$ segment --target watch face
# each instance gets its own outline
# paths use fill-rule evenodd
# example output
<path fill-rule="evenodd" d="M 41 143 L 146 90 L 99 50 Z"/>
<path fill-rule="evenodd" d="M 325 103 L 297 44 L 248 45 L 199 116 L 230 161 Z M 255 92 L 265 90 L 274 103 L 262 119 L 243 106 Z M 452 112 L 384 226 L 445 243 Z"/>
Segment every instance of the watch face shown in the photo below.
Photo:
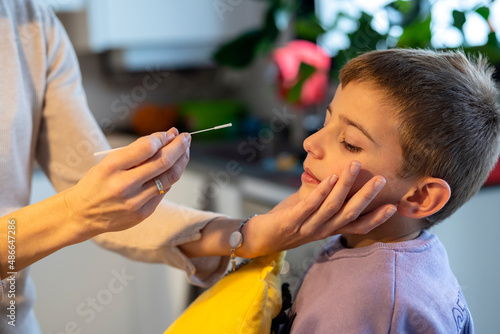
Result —
<path fill-rule="evenodd" d="M 230 239 L 229 241 L 230 245 L 233 249 L 241 246 L 243 241 L 243 236 L 241 232 L 237 231 L 235 231 L 230 235 Z"/>

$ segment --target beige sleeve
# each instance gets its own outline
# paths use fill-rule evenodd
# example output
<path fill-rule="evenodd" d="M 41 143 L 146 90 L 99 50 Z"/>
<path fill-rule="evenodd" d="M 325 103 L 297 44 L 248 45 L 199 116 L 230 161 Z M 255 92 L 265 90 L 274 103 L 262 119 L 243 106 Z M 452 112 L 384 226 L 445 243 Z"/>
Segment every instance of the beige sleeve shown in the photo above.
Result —
<path fill-rule="evenodd" d="M 47 43 L 46 52 L 47 72 L 45 96 L 40 129 L 36 150 L 36 159 L 47 176 L 57 191 L 61 191 L 76 184 L 89 169 L 99 162 L 99 158 L 93 156 L 94 152 L 110 148 L 108 143 L 88 107 L 86 96 L 82 84 L 78 61 L 71 44 L 61 24 L 55 16 L 51 15 L 48 24 L 44 26 Z"/>
<path fill-rule="evenodd" d="M 210 212 L 195 210 L 164 200 L 157 208 L 153 214 L 141 223 L 127 230 L 102 234 L 92 239 L 98 244 L 110 250 L 115 251 L 132 259 L 147 262 L 164 263 L 185 271 L 190 283 L 202 286 L 207 286 L 216 282 L 224 272 L 230 257 L 219 257 L 187 258 L 177 246 L 201 238 L 201 229 L 213 219 L 222 215 Z"/>
<path fill-rule="evenodd" d="M 108 149 L 109 145 L 89 109 L 81 82 L 81 76 L 77 59 L 68 37 L 59 21 L 52 15 L 52 22 L 47 27 L 47 58 L 48 64 L 47 85 L 43 115 L 36 155 L 37 160 L 57 191 L 61 191 L 76 184 L 91 167 L 98 163 L 99 159 L 93 156 L 94 152 Z M 137 226 L 126 231 L 104 234 L 94 239 L 98 244 L 110 250 L 118 252 L 132 259 L 149 262 L 165 263 L 184 270 L 192 283 L 200 285 L 210 284 L 219 277 L 226 267 L 228 259 L 220 257 L 189 259 L 179 250 L 178 245 L 201 238 L 200 230 L 212 219 L 220 215 L 195 210 L 164 201 L 159 206 L 153 215 Z"/>
<path fill-rule="evenodd" d="M 5 281 L 7 280 L 0 280 L 0 301 L 4 300 L 3 299 L 3 295 L 4 295 L 3 291 L 6 287 L 7 282 Z M 0 263 L 0 268 L 1 266 L 1 261 Z"/>

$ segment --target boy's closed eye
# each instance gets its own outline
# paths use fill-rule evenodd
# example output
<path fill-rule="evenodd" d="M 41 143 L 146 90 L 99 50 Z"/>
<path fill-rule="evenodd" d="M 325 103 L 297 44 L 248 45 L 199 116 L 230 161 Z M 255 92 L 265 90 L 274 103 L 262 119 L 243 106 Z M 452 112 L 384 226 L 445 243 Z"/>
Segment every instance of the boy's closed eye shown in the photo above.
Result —
<path fill-rule="evenodd" d="M 352 153 L 358 153 L 362 152 L 362 148 L 355 146 L 349 143 L 343 138 L 341 142 L 345 149 Z"/>
<path fill-rule="evenodd" d="M 363 151 L 363 149 L 362 148 L 352 144 L 346 140 L 345 136 L 343 136 L 340 142 L 340 144 L 342 144 L 346 150 L 352 153 L 359 153 Z M 322 129 L 327 125 L 327 121 L 325 119 L 325 123 L 321 126 L 316 129 L 316 131 L 318 131 Z M 327 117 L 328 119 L 328 114 Z"/>

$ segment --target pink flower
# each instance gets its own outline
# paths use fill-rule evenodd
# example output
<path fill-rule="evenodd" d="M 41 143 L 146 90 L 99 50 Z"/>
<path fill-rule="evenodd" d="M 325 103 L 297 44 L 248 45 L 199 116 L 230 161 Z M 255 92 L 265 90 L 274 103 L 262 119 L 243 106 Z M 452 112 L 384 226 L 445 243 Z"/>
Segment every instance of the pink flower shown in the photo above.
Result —
<path fill-rule="evenodd" d="M 303 84 L 298 104 L 302 106 L 307 106 L 319 103 L 323 101 L 328 85 L 328 75 L 331 64 L 331 58 L 323 49 L 314 43 L 303 40 L 295 40 L 290 42 L 285 46 L 275 50 L 272 56 L 280 71 L 280 90 L 283 95 L 287 96 L 291 88 L 296 85 L 299 79 L 299 70 L 302 62 L 315 68 L 315 71 Z"/>

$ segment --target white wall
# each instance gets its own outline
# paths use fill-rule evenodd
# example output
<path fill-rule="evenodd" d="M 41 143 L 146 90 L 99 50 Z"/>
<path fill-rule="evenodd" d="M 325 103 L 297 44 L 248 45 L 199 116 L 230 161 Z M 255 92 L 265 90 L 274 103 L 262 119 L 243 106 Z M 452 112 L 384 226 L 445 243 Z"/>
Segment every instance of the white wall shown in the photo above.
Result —
<path fill-rule="evenodd" d="M 433 228 L 432 232 L 436 233 L 447 249 L 450 264 L 461 286 L 474 320 L 475 328 L 477 333 L 498 333 L 498 322 L 497 318 L 500 311 L 500 267 L 498 257 L 500 253 L 500 244 L 498 240 L 500 235 L 500 186 L 483 189 L 451 217 Z"/>

